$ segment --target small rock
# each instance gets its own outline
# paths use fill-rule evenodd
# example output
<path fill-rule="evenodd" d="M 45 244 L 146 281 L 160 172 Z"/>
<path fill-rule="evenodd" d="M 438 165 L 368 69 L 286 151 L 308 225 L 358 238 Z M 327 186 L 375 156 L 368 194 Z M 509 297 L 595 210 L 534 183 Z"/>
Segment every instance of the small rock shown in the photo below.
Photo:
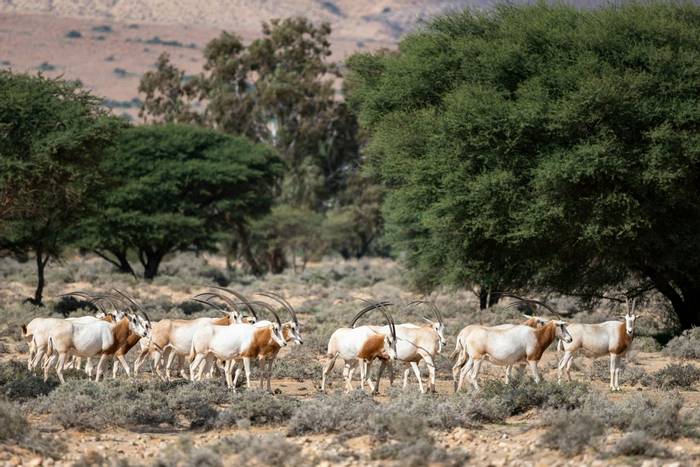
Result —
<path fill-rule="evenodd" d="M 680 467 L 680 462 L 671 462 L 673 463 L 668 463 L 663 465 L 663 467 Z"/>
<path fill-rule="evenodd" d="M 41 465 L 42 465 L 43 460 L 41 457 L 38 457 L 34 458 L 27 463 L 27 466 L 32 467 L 37 467 Z"/>

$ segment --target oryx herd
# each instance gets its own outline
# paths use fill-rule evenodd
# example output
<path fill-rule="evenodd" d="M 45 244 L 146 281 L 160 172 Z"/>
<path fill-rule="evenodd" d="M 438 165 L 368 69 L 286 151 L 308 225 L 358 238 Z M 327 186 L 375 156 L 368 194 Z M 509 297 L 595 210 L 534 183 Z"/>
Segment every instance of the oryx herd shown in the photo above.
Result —
<path fill-rule="evenodd" d="M 92 359 L 98 359 L 94 380 L 99 381 L 108 359 L 113 356 L 113 378 L 121 365 L 129 376 L 137 376 L 144 363 L 149 360 L 154 373 L 163 380 L 171 379 L 173 366 L 177 366 L 182 377 L 195 381 L 216 377 L 217 372 L 222 373 L 227 386 L 235 390 L 242 364 L 247 387 L 251 388 L 251 360 L 257 360 L 260 370 L 260 387 L 271 391 L 272 366 L 281 348 L 290 343 L 302 344 L 301 327 L 295 310 L 285 298 L 273 292 L 259 292 L 255 301 L 234 290 L 215 287 L 191 299 L 218 310 L 223 316 L 192 319 L 168 319 L 152 322 L 140 304 L 126 293 L 115 289 L 104 293 L 72 292 L 94 306 L 98 314 L 76 318 L 35 318 L 21 329 L 29 347 L 28 367 L 30 371 L 42 368 L 45 380 L 53 368 L 61 382 L 65 382 L 63 372 L 67 368 L 81 369 L 82 357 L 87 359 L 84 369 L 92 378 Z M 628 303 L 624 321 L 608 321 L 597 324 L 569 324 L 561 320 L 553 308 L 540 301 L 509 294 L 501 294 L 516 299 L 511 305 L 522 303 L 542 307 L 557 316 L 554 320 L 528 315 L 524 323 L 489 326 L 472 324 L 463 328 L 457 336 L 455 348 L 450 358 L 454 360 L 452 371 L 455 391 L 460 390 L 467 378 L 475 389 L 479 388 L 477 379 L 483 360 L 506 367 L 506 382 L 510 380 L 512 365 L 527 364 L 535 381 L 540 382 L 538 364 L 545 350 L 558 338 L 558 348 L 565 351 L 558 365 L 558 381 L 565 372 L 570 381 L 570 368 L 575 351 L 594 357 L 610 354 L 610 390 L 619 391 L 620 358 L 628 350 L 634 336 L 636 302 Z M 419 364 L 424 364 L 428 371 L 427 391 L 436 391 L 436 360 L 446 343 L 442 314 L 434 303 L 418 300 L 408 304 L 406 309 L 426 305 L 434 316 L 420 324 L 406 323 L 396 324 L 390 311 L 395 305 L 387 301 L 366 302 L 347 327 L 339 328 L 330 336 L 321 378 L 321 391 L 325 391 L 329 374 L 339 356 L 344 361 L 343 376 L 346 390 L 351 391 L 354 371 L 359 367 L 361 389 L 366 385 L 374 394 L 378 393 L 380 380 L 385 369 L 389 366 L 389 378 L 393 385 L 393 363 L 404 363 L 403 387 L 407 386 L 409 375 L 412 370 L 422 392 L 426 392 Z M 384 317 L 385 325 L 356 325 L 361 318 L 374 309 Z M 132 371 L 124 355 L 137 344 L 141 347 Z M 375 382 L 370 378 L 370 367 L 376 359 L 380 363 Z M 283 323 L 277 313 L 281 309 L 289 315 L 289 321 Z M 260 312 L 269 313 L 271 320 L 260 319 Z"/>

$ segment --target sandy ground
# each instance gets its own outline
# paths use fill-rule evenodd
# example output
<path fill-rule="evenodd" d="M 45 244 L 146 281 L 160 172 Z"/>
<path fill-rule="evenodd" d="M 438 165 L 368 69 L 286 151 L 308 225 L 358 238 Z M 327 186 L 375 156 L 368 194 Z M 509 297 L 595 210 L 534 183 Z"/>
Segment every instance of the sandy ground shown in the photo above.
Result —
<path fill-rule="evenodd" d="M 235 428 L 202 432 L 167 427 L 138 431 L 115 429 L 104 432 L 65 430 L 44 417 L 33 416 L 30 420 L 42 433 L 59 435 L 64 439 L 70 440 L 60 462 L 40 458 L 28 451 L 8 445 L 0 446 L 0 465 L 67 465 L 84 456 L 109 455 L 130 456 L 137 452 L 140 460 L 154 460 L 162 451 L 185 435 L 196 445 L 208 445 L 230 435 L 246 432 L 255 434 L 274 433 L 285 435 L 285 427 L 255 427 L 243 430 Z M 536 410 L 511 418 L 504 424 L 487 424 L 478 429 L 458 428 L 449 432 L 436 434 L 437 443 L 446 448 L 464 447 L 472 454 L 470 465 L 517 465 L 530 466 L 581 465 L 601 466 L 614 464 L 629 465 L 629 459 L 598 461 L 591 449 L 579 456 L 567 458 L 557 451 L 547 449 L 537 444 L 543 430 L 537 427 L 539 414 Z M 331 435 L 312 435 L 288 438 L 292 442 L 300 444 L 305 453 L 335 452 L 349 449 L 367 453 L 371 450 L 373 441 L 365 436 L 342 441 Z M 663 446 L 684 460 L 678 464 L 673 460 L 637 462 L 647 467 L 659 465 L 700 465 L 700 445 L 695 440 L 683 438 L 673 442 L 660 441 Z M 318 391 L 318 381 L 297 381 L 286 379 L 273 380 L 273 388 L 283 394 L 302 399 L 313 397 Z M 662 368 L 673 360 L 658 353 L 636 353 L 629 365 L 641 365 L 648 373 Z M 556 353 L 549 351 L 540 364 L 545 379 L 556 379 Z M 697 411 L 700 407 L 700 393 L 695 391 L 682 391 L 685 411 Z M 640 391 L 658 396 L 660 391 L 639 387 L 625 387 L 622 392 L 609 394 L 610 398 L 618 400 Z M 483 378 L 501 378 L 504 369 L 486 364 L 483 369 Z M 452 390 L 452 381 L 443 377 L 437 381 L 437 392 L 449 394 Z M 341 386 L 340 374 L 336 371 L 333 377 L 331 391 L 338 391 Z M 594 380 L 590 386 L 607 394 L 607 383 Z M 379 402 L 387 400 L 388 381 L 383 380 L 381 393 L 378 397 Z M 612 444 L 623 435 L 614 433 L 607 436 L 605 443 Z M 21 355 L 5 353 L 2 359 L 20 359 Z M 580 359 L 576 362 L 585 370 L 591 361 Z M 586 378 L 581 372 L 573 371 L 574 379 Z M 418 390 L 413 379 L 408 390 Z M 351 461 L 343 465 L 361 465 Z"/>

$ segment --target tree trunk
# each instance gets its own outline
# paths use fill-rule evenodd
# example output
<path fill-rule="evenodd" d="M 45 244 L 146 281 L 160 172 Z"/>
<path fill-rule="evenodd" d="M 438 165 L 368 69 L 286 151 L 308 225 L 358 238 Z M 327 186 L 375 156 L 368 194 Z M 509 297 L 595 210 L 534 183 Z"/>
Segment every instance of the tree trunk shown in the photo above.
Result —
<path fill-rule="evenodd" d="M 33 299 L 28 299 L 29 302 L 36 306 L 43 306 L 42 300 L 43 298 L 43 290 L 45 286 L 45 269 L 50 257 L 49 253 L 44 256 L 43 249 L 40 245 L 35 248 L 36 255 L 37 275 L 38 280 L 37 285 Z"/>
<path fill-rule="evenodd" d="M 268 256 L 268 264 L 269 272 L 273 274 L 281 274 L 287 266 L 287 262 L 284 255 L 284 251 L 279 247 L 275 247 L 272 251 Z"/>
<path fill-rule="evenodd" d="M 144 279 L 151 280 L 157 276 L 160 263 L 165 255 L 165 253 L 159 250 L 151 249 L 145 250 L 141 249 L 143 250 L 139 250 L 139 257 L 142 264 L 144 268 Z"/>
<path fill-rule="evenodd" d="M 234 226 L 240 242 L 240 250 L 253 275 L 257 276 L 261 276 L 263 272 L 251 250 L 248 232 L 245 226 L 242 222 L 236 222 Z"/>
<path fill-rule="evenodd" d="M 480 310 L 483 310 L 489 308 L 494 305 L 497 304 L 501 297 L 498 292 L 490 292 L 490 288 L 480 287 L 478 295 L 479 298 Z"/>
<path fill-rule="evenodd" d="M 99 251 L 100 250 L 95 250 L 94 252 L 103 259 L 112 264 L 116 267 L 120 273 L 131 274 L 135 278 L 137 278 L 135 272 L 129 262 L 126 251 L 112 250 L 107 250 L 114 255 L 115 259 L 109 258 L 106 254 Z"/>
<path fill-rule="evenodd" d="M 700 288 L 696 287 L 689 283 L 683 283 L 685 287 L 680 287 L 680 293 L 668 278 L 651 267 L 645 267 L 640 269 L 646 276 L 650 278 L 656 289 L 670 301 L 682 330 L 686 330 L 700 325 Z"/>

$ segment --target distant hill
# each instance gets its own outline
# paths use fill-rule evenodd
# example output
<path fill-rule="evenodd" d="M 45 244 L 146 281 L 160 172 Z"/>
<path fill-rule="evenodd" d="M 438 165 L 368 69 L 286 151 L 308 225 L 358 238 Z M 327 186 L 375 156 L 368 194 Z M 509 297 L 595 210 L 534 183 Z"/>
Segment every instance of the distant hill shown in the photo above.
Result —
<path fill-rule="evenodd" d="M 0 67 L 9 67 L 18 71 L 41 72 L 47 75 L 79 79 L 98 94 L 106 97 L 115 112 L 136 116 L 138 104 L 137 86 L 141 75 L 153 66 L 160 52 L 168 52 L 175 63 L 190 73 L 201 71 L 203 46 L 223 29 L 238 33 L 247 41 L 259 36 L 262 21 L 293 16 L 304 16 L 316 22 L 326 21 L 331 23 L 333 30 L 331 39 L 335 60 L 341 60 L 354 51 L 393 47 L 402 36 L 436 15 L 468 7 L 487 8 L 495 2 L 488 0 L 162 0 L 0 0 Z M 597 0 L 575 0 L 575 4 L 583 7 L 604 3 Z"/>

